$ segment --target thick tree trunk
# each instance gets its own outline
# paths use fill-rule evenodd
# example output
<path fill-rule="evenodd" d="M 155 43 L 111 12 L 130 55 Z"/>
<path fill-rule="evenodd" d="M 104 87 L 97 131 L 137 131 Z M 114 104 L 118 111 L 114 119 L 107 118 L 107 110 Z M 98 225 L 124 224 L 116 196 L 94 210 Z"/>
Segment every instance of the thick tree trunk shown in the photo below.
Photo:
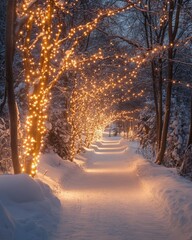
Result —
<path fill-rule="evenodd" d="M 29 111 L 28 116 L 30 119 L 31 123 L 29 127 L 28 136 L 32 141 L 29 142 L 30 146 L 28 152 L 25 156 L 25 161 L 24 168 L 26 173 L 33 177 L 34 177 L 37 171 L 37 166 L 39 159 L 39 154 L 42 146 L 43 138 L 45 135 L 45 129 L 41 131 L 41 128 L 45 122 L 45 114 L 43 110 L 45 106 L 44 102 L 48 96 L 45 95 L 45 91 L 49 81 L 50 65 L 51 48 L 48 47 L 52 44 L 51 43 L 52 21 L 53 1 L 51 0 L 47 6 L 47 13 L 44 24 L 42 28 L 44 32 L 44 36 L 42 41 L 41 50 L 41 57 L 39 61 L 39 68 L 42 73 L 39 77 L 39 83 L 34 86 L 33 96 L 37 96 L 38 100 L 38 104 L 39 105 L 35 106 L 33 97 L 29 98 Z M 30 37 L 32 24 L 29 19 L 28 25 L 30 26 L 27 33 Z M 26 55 L 26 59 L 30 60 L 30 52 Z M 33 81 L 33 76 L 30 81 Z M 29 68 L 26 66 L 27 70 Z M 31 42 L 27 43 L 28 45 Z"/>
<path fill-rule="evenodd" d="M 18 133 L 17 126 L 17 111 L 14 93 L 14 88 L 13 71 L 12 67 L 13 63 L 15 46 L 14 28 L 16 17 L 16 0 L 8 0 L 7 3 L 7 10 L 6 31 L 6 80 L 7 86 L 8 104 L 10 120 L 10 127 L 11 145 L 11 149 L 12 159 L 14 171 L 15 175 L 20 173 L 20 167 L 18 155 L 18 141 L 17 137 Z"/>

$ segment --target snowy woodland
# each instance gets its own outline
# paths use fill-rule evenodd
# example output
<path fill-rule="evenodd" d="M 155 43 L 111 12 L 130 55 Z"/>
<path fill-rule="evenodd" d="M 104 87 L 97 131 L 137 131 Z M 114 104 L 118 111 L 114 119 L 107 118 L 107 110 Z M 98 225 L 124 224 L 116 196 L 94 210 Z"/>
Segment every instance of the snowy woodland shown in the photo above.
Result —
<path fill-rule="evenodd" d="M 191 225 L 192 221 L 192 66 L 192 0 L 10 0 L 0 0 L 0 193 L 0 240 L 27 240 L 66 239 L 89 240 L 93 239 L 104 240 L 147 240 L 165 239 L 188 240 L 192 239 Z M 98 221 L 103 221 L 103 226 L 99 225 Z M 138 209 L 135 214 L 131 209 Z M 129 183 L 129 187 L 123 185 Z"/>

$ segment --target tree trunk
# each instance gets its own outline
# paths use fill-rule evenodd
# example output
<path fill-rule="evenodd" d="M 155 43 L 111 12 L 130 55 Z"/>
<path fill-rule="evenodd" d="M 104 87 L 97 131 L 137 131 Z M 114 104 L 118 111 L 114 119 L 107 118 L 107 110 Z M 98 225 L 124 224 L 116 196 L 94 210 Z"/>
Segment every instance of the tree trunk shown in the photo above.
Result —
<path fill-rule="evenodd" d="M 153 91 L 153 95 L 155 107 L 156 119 L 156 130 L 157 128 L 156 133 L 157 149 L 158 150 L 160 136 L 161 132 L 160 133 L 159 117 L 160 119 L 159 112 L 158 96 L 158 92 L 156 84 L 156 80 L 157 80 L 155 72 L 155 64 L 154 59 L 151 63 L 152 79 Z"/>
<path fill-rule="evenodd" d="M 18 141 L 17 134 L 18 136 L 17 123 L 17 111 L 14 93 L 14 87 L 13 70 L 12 68 L 14 56 L 15 44 L 14 26 L 16 21 L 16 0 L 8 0 L 7 5 L 7 9 L 6 30 L 6 77 L 7 89 L 8 103 L 10 122 L 10 128 L 11 148 L 11 152 L 13 165 L 14 173 L 18 175 L 21 171 L 19 162 L 18 151 Z"/>
<path fill-rule="evenodd" d="M 191 95 L 191 103 L 190 116 L 190 127 L 188 140 L 187 147 L 189 147 L 192 143 L 192 92 Z"/>
<path fill-rule="evenodd" d="M 160 148 L 157 156 L 156 163 L 161 164 L 162 164 L 166 148 L 167 138 L 168 129 L 170 116 L 171 102 L 172 87 L 173 71 L 173 61 L 172 63 L 173 55 L 173 28 L 172 30 L 173 25 L 172 20 L 173 22 L 173 12 L 174 6 L 173 1 L 170 1 L 169 18 L 168 26 L 169 36 L 169 40 L 168 59 L 168 81 L 166 93 L 166 101 L 165 106 L 166 104 L 164 120 L 163 125 L 162 131 Z"/>
<path fill-rule="evenodd" d="M 164 122 L 162 132 L 162 134 L 160 148 L 156 161 L 156 163 L 160 164 L 164 161 L 163 160 L 166 148 L 167 137 L 169 122 L 170 116 L 171 100 L 172 84 L 173 83 L 169 82 L 167 88 L 166 106 L 165 113 Z"/>
<path fill-rule="evenodd" d="M 182 158 L 182 162 L 181 166 L 179 170 L 179 173 L 184 176 L 191 174 L 190 175 L 192 174 L 192 92 L 191 94 L 191 101 L 190 118 L 190 124 L 189 135 L 186 149 L 184 154 Z"/>
<path fill-rule="evenodd" d="M 4 107 L 6 103 L 7 95 L 7 87 L 5 82 L 5 86 L 4 93 L 3 100 L 0 104 L 0 114 L 2 112 Z"/>
<path fill-rule="evenodd" d="M 160 69 L 158 83 L 159 83 L 158 96 L 158 121 L 157 138 L 157 147 L 158 151 L 159 151 L 161 143 L 161 139 L 163 123 L 162 122 L 163 110 L 162 101 L 163 103 L 162 94 L 162 59 L 159 59 L 159 67 Z"/>
<path fill-rule="evenodd" d="M 37 167 L 39 159 L 39 154 L 42 146 L 43 138 L 45 135 L 45 129 L 44 125 L 45 121 L 45 115 L 44 110 L 48 104 L 45 104 L 47 97 L 48 99 L 48 94 L 45 93 L 48 85 L 49 80 L 50 66 L 51 48 L 48 47 L 51 45 L 52 22 L 53 2 L 54 1 L 50 0 L 47 6 L 47 13 L 42 29 L 44 36 L 42 40 L 41 47 L 41 53 L 39 63 L 39 69 L 41 73 L 41 76 L 38 75 L 39 80 L 38 84 L 33 84 L 33 77 L 30 72 L 28 66 L 27 68 L 29 72 L 30 79 L 30 83 L 34 88 L 33 93 L 29 99 L 29 108 L 28 119 L 30 119 L 30 123 L 28 126 L 27 140 L 29 146 L 26 153 L 24 157 L 24 171 L 31 176 L 34 177 L 37 171 Z M 30 26 L 28 30 L 29 35 L 31 31 L 32 24 L 31 20 L 29 18 L 28 25 Z M 31 52 L 27 52 L 26 55 L 26 59 L 28 59 L 30 65 Z M 38 100 L 38 104 L 36 106 L 34 103 L 34 96 L 37 96 Z M 30 37 L 28 42 L 26 38 L 26 44 L 30 44 Z"/>

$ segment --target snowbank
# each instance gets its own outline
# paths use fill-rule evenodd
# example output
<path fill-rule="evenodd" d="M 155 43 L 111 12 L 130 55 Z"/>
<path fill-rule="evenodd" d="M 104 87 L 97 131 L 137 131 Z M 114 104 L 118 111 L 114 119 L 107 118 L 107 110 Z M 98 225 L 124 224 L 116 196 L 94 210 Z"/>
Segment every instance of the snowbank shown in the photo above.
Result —
<path fill-rule="evenodd" d="M 60 203 L 58 199 L 54 196 L 50 188 L 39 180 L 35 180 L 24 174 L 18 175 L 0 175 L 0 239 L 3 240 L 45 240 L 49 239 L 49 238 L 56 227 L 56 224 L 59 220 L 59 215 Z"/>
<path fill-rule="evenodd" d="M 76 161 L 72 162 L 70 161 L 64 160 L 57 155 L 57 154 L 53 152 L 51 153 L 42 154 L 39 166 L 38 167 L 38 172 L 37 176 L 44 182 L 48 183 L 51 188 L 58 193 L 58 188 L 63 188 L 66 183 L 72 178 L 73 178 L 79 174 L 83 174 L 82 167 Z"/>
<path fill-rule="evenodd" d="M 62 160 L 57 154 L 53 153 L 42 154 L 36 179 L 32 179 L 27 174 L 13 175 L 0 175 L 0 240 L 49 240 L 56 230 L 60 220 L 60 211 L 61 207 L 58 198 L 63 193 L 63 189 L 66 183 L 73 177 L 83 173 L 82 168 L 80 164 Z"/>
<path fill-rule="evenodd" d="M 171 226 L 176 233 L 179 228 L 183 234 L 183 239 L 192 240 L 192 230 L 191 226 L 192 222 L 192 185 L 190 181 L 178 175 L 175 169 L 168 169 L 162 166 L 159 166 L 155 164 L 143 159 L 139 157 L 139 159 L 135 163 L 138 175 L 146 191 L 152 195 L 155 200 L 158 204 L 159 208 L 157 211 L 165 211 L 161 213 L 169 218 L 170 224 L 170 228 Z"/>
<path fill-rule="evenodd" d="M 25 202 L 38 201 L 42 201 L 44 198 L 44 196 L 40 185 L 31 178 L 24 174 L 20 174 L 22 175 L 1 175 L 0 178 L 0 192 L 2 196 L 1 198 L 9 200 L 20 203 Z"/>

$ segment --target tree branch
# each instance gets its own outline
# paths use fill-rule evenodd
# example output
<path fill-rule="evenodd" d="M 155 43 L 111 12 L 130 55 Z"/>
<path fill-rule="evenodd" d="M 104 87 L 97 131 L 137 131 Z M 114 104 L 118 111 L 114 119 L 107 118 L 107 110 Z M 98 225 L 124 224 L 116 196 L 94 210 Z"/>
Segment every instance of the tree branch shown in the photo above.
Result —
<path fill-rule="evenodd" d="M 148 50 L 139 44 L 135 42 L 133 42 L 133 41 L 122 36 L 116 35 L 111 35 L 111 36 L 106 32 L 99 28 L 96 28 L 97 30 L 101 32 L 105 35 L 111 39 L 119 38 L 120 39 L 125 42 L 126 42 L 131 45 L 135 47 L 143 50 Z"/>

